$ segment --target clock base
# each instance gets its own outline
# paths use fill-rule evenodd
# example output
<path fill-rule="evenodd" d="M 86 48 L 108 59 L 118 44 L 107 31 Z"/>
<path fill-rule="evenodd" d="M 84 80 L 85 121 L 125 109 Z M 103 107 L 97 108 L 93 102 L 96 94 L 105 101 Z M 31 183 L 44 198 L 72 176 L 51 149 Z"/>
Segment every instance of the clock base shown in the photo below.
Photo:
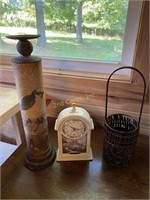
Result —
<path fill-rule="evenodd" d="M 89 153 L 72 154 L 65 153 L 61 153 L 59 149 L 57 150 L 57 154 L 56 161 L 76 161 L 83 160 L 81 161 L 86 160 L 92 161 L 93 159 L 92 149 L 90 147 L 89 152 Z"/>

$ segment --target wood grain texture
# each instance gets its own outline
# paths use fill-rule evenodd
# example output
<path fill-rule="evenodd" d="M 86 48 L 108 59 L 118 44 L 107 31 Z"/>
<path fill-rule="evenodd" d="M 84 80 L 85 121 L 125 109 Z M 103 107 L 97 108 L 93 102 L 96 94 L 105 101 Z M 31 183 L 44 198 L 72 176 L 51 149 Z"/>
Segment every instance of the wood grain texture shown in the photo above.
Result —
<path fill-rule="evenodd" d="M 23 125 L 21 114 L 19 111 L 15 116 L 12 117 L 12 123 L 13 127 L 12 127 L 14 131 L 14 136 L 16 140 L 17 146 L 18 146 L 24 142 L 25 140 L 25 134 L 24 130 Z"/>
<path fill-rule="evenodd" d="M 2 125 L 4 123 L 14 115 L 18 112 L 19 112 L 19 103 L 17 94 L 16 90 L 7 88 L 2 88 L 1 86 L 0 91 L 1 100 L 0 103 L 1 101 L 0 108 L 0 125 Z"/>
<path fill-rule="evenodd" d="M 104 118 L 105 108 L 100 106 L 89 105 L 79 102 L 81 103 L 77 103 L 78 106 L 84 108 L 89 112 L 92 117 L 94 121 L 94 123 L 98 123 L 102 126 L 104 125 L 105 117 Z M 50 117 L 56 118 L 61 111 L 65 108 L 71 105 L 67 104 L 66 104 L 61 100 L 59 101 L 55 100 L 51 100 L 51 102 L 47 107 L 47 115 Z M 140 127 L 140 134 L 149 135 L 149 114 L 143 113 L 142 115 Z M 136 119 L 138 122 L 139 114 L 139 113 L 128 110 L 124 110 L 118 109 L 118 110 L 110 108 L 108 114 L 108 116 L 112 114 L 118 113 L 130 115 L 131 117 Z"/>
<path fill-rule="evenodd" d="M 96 78 L 91 78 L 76 76 L 75 75 L 69 76 L 65 75 L 53 74 L 50 71 L 52 70 L 44 70 L 43 68 L 43 72 L 44 86 L 45 88 L 54 89 L 58 89 L 62 91 L 83 92 L 90 93 L 92 92 L 101 95 L 105 95 L 106 91 L 106 79 Z M 143 91 L 143 85 L 138 85 L 138 87 L 137 88 L 136 81 L 136 80 L 131 83 L 130 81 L 122 80 L 124 81 L 118 80 L 113 80 L 111 85 L 110 83 L 110 95 L 114 96 L 127 98 L 134 99 L 141 99 L 141 95 Z M 2 75 L 1 78 L 1 82 L 5 84 L 15 84 L 14 78 L 13 76 L 13 72 L 10 66 L 6 66 L 2 65 L 1 66 L 0 70 Z"/>
<path fill-rule="evenodd" d="M 105 107 L 105 95 L 100 95 L 91 91 L 92 92 L 76 92 L 54 89 L 45 88 L 46 95 L 46 99 L 50 99 L 55 101 L 55 104 L 53 101 L 53 106 L 54 108 L 66 106 L 71 106 L 72 104 L 72 103 L 89 105 L 93 105 L 99 108 L 100 107 Z M 129 111 L 136 112 L 140 111 L 141 103 L 141 101 L 136 99 L 132 100 L 128 98 L 115 97 L 110 95 L 109 94 L 108 101 L 108 108 L 113 109 L 120 110 L 124 110 Z M 148 113 L 150 106 L 145 102 L 143 110 L 144 113 Z"/>
<path fill-rule="evenodd" d="M 3 135 L 4 140 L 7 140 L 6 138 L 11 138 L 17 145 L 18 147 L 25 139 L 24 131 L 23 127 L 22 120 L 19 107 L 18 95 L 17 94 L 16 89 L 1 87 L 0 90 L 1 101 L 0 110 L 0 126 L 1 124 L 0 131 L 0 135 Z M 7 142 L 9 143 L 9 139 L 8 140 Z"/>
<path fill-rule="evenodd" d="M 143 8 L 142 12 L 141 21 L 139 29 L 139 33 L 138 35 L 136 48 L 134 62 L 133 61 L 133 66 L 136 66 L 143 74 L 146 80 L 148 86 L 150 82 L 149 73 L 147 72 L 147 68 L 149 68 L 149 32 L 149 8 L 150 2 L 146 0 L 144 0 L 143 3 Z M 138 76 L 137 78 L 137 73 L 133 73 L 132 80 L 132 81 L 136 81 L 137 84 L 140 85 L 142 84 L 141 80 Z"/>
<path fill-rule="evenodd" d="M 12 169 L 14 173 L 9 173 L 6 177 L 5 172 L 10 171 L 10 165 L 2 175 L 2 180 L 4 180 L 3 176 L 5 176 L 5 182 L 4 186 L 2 189 L 2 199 L 83 199 L 149 199 L 149 182 L 148 178 L 149 164 L 148 165 L 149 155 L 148 144 L 142 144 L 143 140 L 139 137 L 136 147 L 132 164 L 126 168 L 121 168 L 117 169 L 108 165 L 103 158 L 103 141 L 104 133 L 102 128 L 98 127 L 92 132 L 92 141 L 91 141 L 94 159 L 89 162 L 85 161 L 69 162 L 56 162 L 51 166 L 47 169 L 35 172 L 28 170 L 23 166 L 23 162 L 22 160 L 24 153 L 22 147 L 22 152 L 19 153 L 19 157 L 14 158 L 13 165 L 15 165 L 15 169 Z M 55 120 L 49 120 L 50 134 L 50 139 L 55 148 L 57 148 L 57 134 L 53 129 Z M 14 163 L 15 159 L 17 159 L 17 163 Z"/>
<path fill-rule="evenodd" d="M 0 126 L 0 137 L 2 142 L 6 142 L 7 143 L 16 145 L 15 133 L 15 129 L 14 131 L 12 121 L 10 118 L 9 120 L 4 123 L 4 124 Z"/>
<path fill-rule="evenodd" d="M 24 150 L 25 152 L 26 144 L 24 143 L 22 143 L 17 149 L 9 158 L 9 159 L 5 161 L 1 167 L 1 188 L 3 188 L 8 184 L 9 180 L 10 177 L 13 176 L 13 173 L 19 165 L 23 162 Z M 21 163 L 20 162 L 21 160 Z"/>
<path fill-rule="evenodd" d="M 58 113 L 64 108 L 70 105 L 75 102 L 78 105 L 85 107 L 96 120 L 100 121 L 104 120 L 105 108 L 105 99 L 106 81 L 94 80 L 87 79 L 81 80 L 78 78 L 71 78 L 61 77 L 53 75 L 48 74 L 44 74 L 44 82 L 45 90 L 47 101 L 51 102 L 47 108 L 47 112 L 49 116 L 53 117 L 57 117 Z M 114 113 L 120 112 L 124 113 L 129 114 L 136 117 L 138 116 L 141 102 L 143 87 L 141 86 L 140 88 L 135 86 L 134 84 L 132 88 L 129 83 L 119 83 L 115 82 L 110 84 L 109 93 L 109 106 L 108 104 L 110 110 L 114 111 Z M 142 122 L 142 133 L 149 135 L 149 103 L 148 98 L 145 101 L 143 112 Z"/>

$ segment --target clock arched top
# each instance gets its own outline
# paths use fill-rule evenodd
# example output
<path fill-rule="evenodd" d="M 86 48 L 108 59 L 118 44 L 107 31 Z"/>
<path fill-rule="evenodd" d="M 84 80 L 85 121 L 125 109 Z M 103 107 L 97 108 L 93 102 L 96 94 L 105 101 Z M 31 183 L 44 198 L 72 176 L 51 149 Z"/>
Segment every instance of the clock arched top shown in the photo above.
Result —
<path fill-rule="evenodd" d="M 60 112 L 56 121 L 55 126 L 55 130 L 59 130 L 58 129 L 62 123 L 64 123 L 66 120 L 71 119 L 79 119 L 85 122 L 89 125 L 89 127 L 91 130 L 94 129 L 93 121 L 90 116 L 89 114 L 84 108 L 72 106 L 72 107 L 65 108 L 65 109 Z"/>

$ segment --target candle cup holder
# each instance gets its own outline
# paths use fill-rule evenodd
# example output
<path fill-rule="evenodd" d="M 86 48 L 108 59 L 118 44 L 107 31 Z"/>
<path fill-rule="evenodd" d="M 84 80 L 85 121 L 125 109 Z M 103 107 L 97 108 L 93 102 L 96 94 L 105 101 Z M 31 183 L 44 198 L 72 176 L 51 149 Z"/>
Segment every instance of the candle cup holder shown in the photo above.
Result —
<path fill-rule="evenodd" d="M 105 116 L 105 122 L 104 126 L 105 134 L 103 150 L 103 154 L 104 158 L 107 162 L 109 164 L 116 167 L 126 167 L 130 165 L 132 161 L 132 158 L 134 150 L 137 140 L 139 132 L 140 127 L 140 123 L 143 107 L 146 90 L 146 82 L 144 77 L 142 73 L 138 70 L 135 68 L 126 66 L 117 69 L 110 75 L 107 81 L 106 91 L 106 95 Z M 143 93 L 139 117 L 138 121 L 130 116 L 125 114 L 113 114 L 109 116 L 107 116 L 108 97 L 108 93 L 109 83 L 111 78 L 114 73 L 123 69 L 128 69 L 137 71 L 142 78 L 144 85 Z"/>
<path fill-rule="evenodd" d="M 45 168 L 52 164 L 54 162 L 56 155 L 55 151 L 49 141 L 47 120 L 46 111 L 46 107 L 44 89 L 43 84 L 42 71 L 41 58 L 36 56 L 31 56 L 32 50 L 33 50 L 32 43 L 27 39 L 34 39 L 40 37 L 40 35 L 14 35 L 10 36 L 5 36 L 10 39 L 19 40 L 17 44 L 17 49 L 21 56 L 16 57 L 12 59 L 12 63 L 15 79 L 16 86 L 19 99 L 19 103 L 24 127 L 27 146 L 26 154 L 25 156 L 24 165 L 29 169 L 33 170 L 37 170 Z"/>

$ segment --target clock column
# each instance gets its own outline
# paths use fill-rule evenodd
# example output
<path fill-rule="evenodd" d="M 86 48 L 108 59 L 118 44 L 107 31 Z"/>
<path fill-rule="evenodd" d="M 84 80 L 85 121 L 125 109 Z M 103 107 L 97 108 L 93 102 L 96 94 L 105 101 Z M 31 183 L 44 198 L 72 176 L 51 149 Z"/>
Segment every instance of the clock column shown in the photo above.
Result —
<path fill-rule="evenodd" d="M 7 38 L 19 40 L 17 45 L 17 49 L 21 56 L 16 57 L 12 59 L 12 64 L 14 72 L 15 79 L 17 91 L 19 99 L 21 113 L 25 132 L 27 147 L 24 164 L 28 169 L 35 170 L 46 168 L 54 162 L 56 155 L 55 151 L 49 141 L 47 120 L 46 111 L 45 97 L 43 83 L 42 72 L 41 57 L 31 56 L 31 54 L 33 49 L 32 44 L 27 40 L 30 39 L 39 38 L 39 35 L 17 35 L 15 36 L 7 36 Z"/>

